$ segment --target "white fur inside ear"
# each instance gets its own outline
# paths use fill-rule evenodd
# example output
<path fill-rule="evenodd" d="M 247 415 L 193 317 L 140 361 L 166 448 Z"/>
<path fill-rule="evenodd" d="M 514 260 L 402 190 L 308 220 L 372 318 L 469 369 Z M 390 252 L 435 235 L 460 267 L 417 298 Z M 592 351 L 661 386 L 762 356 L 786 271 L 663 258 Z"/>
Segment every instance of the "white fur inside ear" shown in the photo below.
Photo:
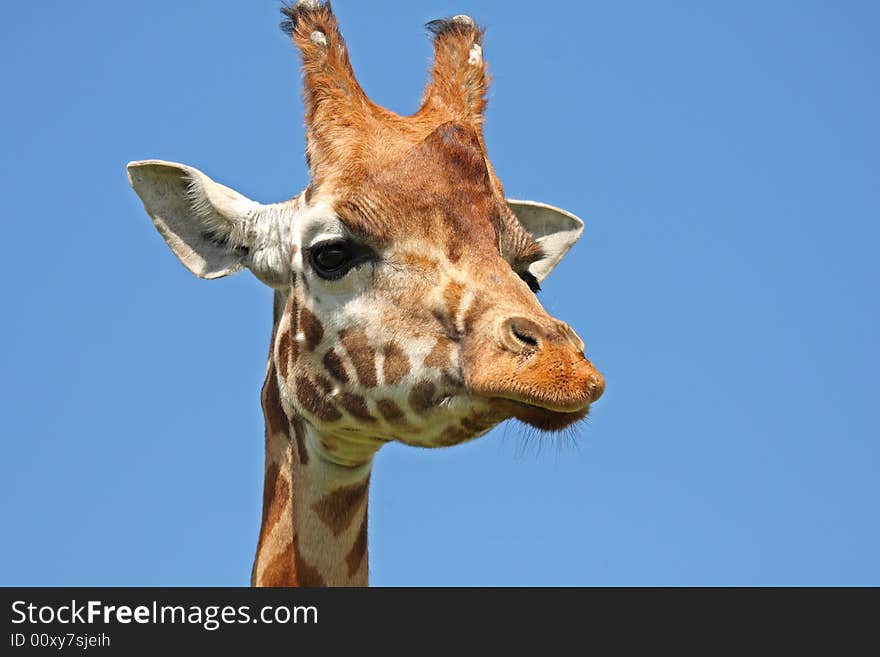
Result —
<path fill-rule="evenodd" d="M 190 168 L 188 173 L 191 179 L 185 193 L 193 213 L 209 234 L 223 237 L 232 247 L 247 246 L 247 219 L 259 204 L 245 197 L 233 190 L 212 180 L 198 170 Z"/>
<path fill-rule="evenodd" d="M 179 260 L 195 275 L 209 279 L 225 276 L 238 271 L 245 265 L 242 251 L 236 247 L 244 246 L 247 218 L 258 204 L 230 189 L 215 182 L 196 169 L 180 164 L 155 160 L 129 163 L 128 168 L 129 181 L 142 201 L 155 226 Z"/>
<path fill-rule="evenodd" d="M 569 212 L 547 204 L 532 201 L 512 200 L 508 199 L 508 203 L 520 222 L 533 236 L 541 246 L 545 256 L 529 266 L 529 270 L 540 283 L 545 279 L 580 237 L 583 231 L 584 223 L 580 218 Z"/>
<path fill-rule="evenodd" d="M 323 32 L 319 31 L 313 31 L 310 36 L 310 40 L 317 45 L 324 47 L 328 46 L 327 45 L 327 40 L 326 36 Z"/>

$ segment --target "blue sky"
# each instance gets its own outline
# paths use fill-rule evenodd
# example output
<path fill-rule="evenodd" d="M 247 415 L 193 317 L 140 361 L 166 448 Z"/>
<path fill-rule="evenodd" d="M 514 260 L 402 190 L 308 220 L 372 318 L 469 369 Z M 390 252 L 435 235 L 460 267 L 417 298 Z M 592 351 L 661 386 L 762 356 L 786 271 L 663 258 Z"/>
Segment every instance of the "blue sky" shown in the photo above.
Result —
<path fill-rule="evenodd" d="M 334 2 L 362 84 L 375 101 L 403 114 L 416 110 L 431 51 L 421 25 L 436 17 L 467 12 L 489 27 L 484 48 L 494 76 L 486 132 L 490 156 L 510 196 L 551 202 L 581 215 L 587 224 L 583 239 L 547 281 L 541 298 L 548 310 L 575 326 L 608 382 L 588 424 L 568 441 L 530 437 L 511 424 L 467 446 L 433 452 L 390 445 L 376 458 L 371 495 L 371 582 L 378 585 L 675 585 L 880 584 L 878 357 L 878 239 L 880 235 L 880 87 L 876 79 L 878 4 L 869 2 L 613 2 Z M 259 398 L 271 321 L 271 293 L 248 274 L 213 282 L 199 281 L 177 264 L 125 181 L 125 162 L 152 157 L 186 162 L 261 202 L 287 199 L 306 185 L 297 53 L 277 28 L 279 2 L 17 2 L 4 9 L 0 162 L 5 236 L 0 490 L 0 585 L 246 585 L 260 517 L 263 430 Z"/>

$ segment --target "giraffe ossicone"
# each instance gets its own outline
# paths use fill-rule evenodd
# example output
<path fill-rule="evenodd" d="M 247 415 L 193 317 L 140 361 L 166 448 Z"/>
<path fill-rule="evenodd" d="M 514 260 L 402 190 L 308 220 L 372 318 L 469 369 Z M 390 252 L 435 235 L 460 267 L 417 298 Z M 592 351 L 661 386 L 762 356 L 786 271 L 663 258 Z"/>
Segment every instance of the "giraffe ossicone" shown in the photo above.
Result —
<path fill-rule="evenodd" d="M 583 224 L 576 216 L 547 204 L 507 199 L 485 151 L 482 128 L 488 82 L 479 26 L 462 16 L 430 23 L 436 56 L 420 110 L 409 117 L 398 116 L 369 100 L 354 77 L 343 37 L 328 3 L 302 1 L 284 9 L 286 28 L 302 54 L 310 187 L 282 204 L 260 204 L 218 183 L 193 167 L 153 159 L 128 164 L 129 179 L 156 227 L 180 261 L 195 275 L 211 280 L 247 269 L 274 290 L 272 338 L 261 399 L 266 423 L 266 460 L 262 522 L 252 574 L 253 585 L 356 585 L 368 582 L 367 501 L 373 455 L 390 440 L 423 447 L 446 447 L 479 437 L 511 417 L 544 431 L 562 430 L 585 417 L 604 389 L 603 379 L 584 354 L 584 344 L 571 327 L 546 313 L 534 293 L 583 232 Z"/>

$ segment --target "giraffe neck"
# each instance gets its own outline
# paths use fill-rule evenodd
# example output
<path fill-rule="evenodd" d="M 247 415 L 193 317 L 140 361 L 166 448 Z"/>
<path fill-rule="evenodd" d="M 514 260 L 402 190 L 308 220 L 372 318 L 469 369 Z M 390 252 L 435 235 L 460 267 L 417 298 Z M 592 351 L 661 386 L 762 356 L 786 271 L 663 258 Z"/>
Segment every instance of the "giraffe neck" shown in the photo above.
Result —
<path fill-rule="evenodd" d="M 372 458 L 354 466 L 336 464 L 321 447 L 321 438 L 314 429 L 299 417 L 288 418 L 282 407 L 275 368 L 271 355 L 261 396 L 266 424 L 266 454 L 262 521 L 251 579 L 253 586 L 366 586 L 368 582 L 367 535 L 367 507 Z M 273 339 L 286 298 L 281 292 L 275 292 Z"/>

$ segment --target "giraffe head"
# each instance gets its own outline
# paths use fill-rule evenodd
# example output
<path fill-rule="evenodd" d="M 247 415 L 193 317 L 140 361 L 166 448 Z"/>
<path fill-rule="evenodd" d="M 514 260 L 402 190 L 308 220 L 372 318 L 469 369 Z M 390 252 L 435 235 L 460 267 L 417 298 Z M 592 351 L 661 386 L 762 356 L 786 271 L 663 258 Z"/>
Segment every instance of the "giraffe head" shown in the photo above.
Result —
<path fill-rule="evenodd" d="M 307 0 L 285 9 L 288 30 L 303 56 L 307 154 L 312 181 L 306 191 L 287 203 L 259 205 L 188 166 L 158 161 L 130 163 L 129 178 L 161 234 L 186 267 L 204 279 L 225 276 L 246 267 L 287 299 L 276 325 L 269 371 L 277 373 L 281 404 L 290 417 L 301 416 L 331 459 L 358 463 L 389 439 L 422 446 L 449 446 L 481 435 L 512 416 L 541 430 L 556 431 L 584 418 L 604 387 L 603 379 L 584 354 L 584 343 L 568 325 L 548 314 L 535 296 L 540 284 L 580 236 L 583 222 L 571 214 L 544 204 L 507 200 L 485 152 L 482 127 L 488 81 L 481 45 L 482 32 L 468 16 L 430 23 L 436 57 L 421 109 L 409 118 L 396 115 L 370 102 L 354 77 L 343 38 L 329 5 Z"/>

